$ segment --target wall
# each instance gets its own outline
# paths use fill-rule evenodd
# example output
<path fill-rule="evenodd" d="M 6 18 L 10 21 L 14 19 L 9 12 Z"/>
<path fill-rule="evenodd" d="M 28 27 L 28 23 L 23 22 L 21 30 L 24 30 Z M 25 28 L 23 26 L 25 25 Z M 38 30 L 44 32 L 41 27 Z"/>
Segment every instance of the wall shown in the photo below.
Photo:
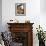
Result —
<path fill-rule="evenodd" d="M 44 12 L 42 12 L 43 10 L 45 11 L 44 9 L 42 9 L 44 7 L 45 8 L 45 6 L 44 5 L 42 6 L 42 3 L 45 4 L 43 3 L 43 0 L 2 0 L 2 26 L 3 26 L 3 29 L 2 29 L 3 31 L 7 31 L 8 30 L 8 25 L 7 25 L 7 22 L 12 19 L 16 19 L 19 20 L 19 22 L 25 22 L 25 20 L 30 20 L 31 23 L 34 23 L 34 25 L 33 25 L 33 44 L 34 46 L 38 46 L 38 40 L 36 36 L 36 27 L 38 27 L 39 24 L 43 27 L 44 30 L 46 30 L 45 26 L 46 27 L 46 22 L 45 21 L 46 20 L 46 15 L 44 14 Z M 18 2 L 25 2 L 26 3 L 26 16 L 17 16 L 15 15 L 15 3 L 18 3 Z M 45 1 L 45 0 L 44 0 Z"/>
<path fill-rule="evenodd" d="M 45 14 L 46 12 L 46 0 L 40 0 L 40 8 L 41 12 Z"/>
<path fill-rule="evenodd" d="M 25 20 L 30 20 L 31 23 L 34 23 L 33 28 L 33 44 L 34 46 L 38 46 L 38 40 L 36 36 L 36 26 L 37 28 L 40 23 L 40 16 L 39 18 L 40 12 L 40 0 L 2 0 L 2 19 L 3 31 L 7 31 L 8 29 L 7 22 L 11 19 L 16 19 L 20 21 L 18 22 L 25 22 Z M 25 2 L 26 4 L 26 16 L 16 16 L 15 13 L 15 3 L 19 3 L 17 2 Z M 36 41 L 36 39 L 37 39 L 37 40 Z"/>
<path fill-rule="evenodd" d="M 2 0 L 0 0 L 0 31 L 2 31 Z"/>
<path fill-rule="evenodd" d="M 40 23 L 44 30 L 45 32 L 46 30 L 46 20 L 45 22 L 46 18 L 46 0 L 40 0 Z"/>
<path fill-rule="evenodd" d="M 39 19 L 40 9 L 40 0 L 39 1 L 37 0 L 33 1 L 35 0 L 32 0 L 32 3 L 31 0 L 26 0 L 28 1 L 24 0 L 26 1 L 21 0 L 17 1 L 18 0 L 2 0 L 2 20 L 3 26 L 5 26 L 8 20 L 9 21 L 11 19 L 15 19 L 19 20 L 19 22 L 24 22 L 26 19 L 25 18 L 29 19 L 30 21 L 35 23 L 39 23 Z M 26 16 L 15 16 L 15 3 L 19 3 L 17 2 L 25 2 L 26 4 Z M 38 6 L 37 7 L 37 5 L 38 5 Z M 19 18 L 20 19 L 18 19 L 18 18 Z M 23 18 L 23 19 L 22 20 L 22 18 Z M 37 22 L 37 20 L 38 20 L 38 21 Z M 6 28 L 5 27 L 5 29 L 6 29 Z"/>

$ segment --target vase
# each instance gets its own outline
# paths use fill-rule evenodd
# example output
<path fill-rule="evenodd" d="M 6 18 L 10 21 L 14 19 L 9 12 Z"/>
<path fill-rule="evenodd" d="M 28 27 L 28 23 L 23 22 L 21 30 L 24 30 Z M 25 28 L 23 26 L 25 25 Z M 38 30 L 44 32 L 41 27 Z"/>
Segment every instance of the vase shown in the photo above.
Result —
<path fill-rule="evenodd" d="M 45 41 L 41 40 L 39 40 L 39 46 L 45 46 Z"/>

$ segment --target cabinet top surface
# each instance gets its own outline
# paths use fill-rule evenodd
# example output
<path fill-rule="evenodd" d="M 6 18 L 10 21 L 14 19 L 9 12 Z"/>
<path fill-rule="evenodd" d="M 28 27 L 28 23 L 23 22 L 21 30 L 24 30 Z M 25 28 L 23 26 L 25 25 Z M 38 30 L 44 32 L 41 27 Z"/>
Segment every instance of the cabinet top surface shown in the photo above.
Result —
<path fill-rule="evenodd" d="M 23 24 L 21 25 L 25 24 L 29 24 L 33 25 L 35 23 L 6 23 L 9 25 L 20 24 L 18 25 Z"/>

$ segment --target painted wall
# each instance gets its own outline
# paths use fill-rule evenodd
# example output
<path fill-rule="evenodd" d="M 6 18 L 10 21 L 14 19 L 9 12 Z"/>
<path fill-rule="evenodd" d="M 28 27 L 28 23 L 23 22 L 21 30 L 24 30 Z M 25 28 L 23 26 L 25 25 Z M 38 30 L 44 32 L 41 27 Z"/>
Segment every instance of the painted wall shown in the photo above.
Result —
<path fill-rule="evenodd" d="M 8 27 L 7 22 L 12 19 L 16 20 L 14 19 L 16 19 L 20 22 L 25 22 L 25 20 L 30 20 L 31 23 L 34 23 L 33 28 L 33 44 L 34 46 L 38 46 L 38 40 L 36 36 L 36 26 L 37 28 L 40 23 L 41 25 L 42 26 L 44 30 L 46 30 L 45 26 L 46 28 L 46 21 L 45 23 L 46 17 L 46 15 L 43 13 L 41 8 L 45 6 L 43 5 L 42 7 L 42 0 L 41 1 L 39 0 L 2 0 L 2 23 L 3 29 L 1 30 L 6 31 L 8 30 Z M 26 4 L 26 16 L 16 16 L 15 13 L 15 3 L 19 3 L 17 2 L 23 2 L 21 3 L 25 2 Z"/>
<path fill-rule="evenodd" d="M 2 0 L 0 0 L 0 31 L 2 31 Z"/>
<path fill-rule="evenodd" d="M 46 12 L 46 0 L 40 0 L 40 8 L 41 12 L 45 14 Z"/>
<path fill-rule="evenodd" d="M 20 21 L 18 22 L 25 22 L 25 20 L 30 20 L 31 23 L 34 23 L 33 28 L 33 45 L 38 46 L 38 40 L 36 36 L 36 26 L 37 28 L 40 23 L 40 16 L 39 18 L 40 12 L 40 0 L 34 0 L 36 1 L 32 0 L 2 0 L 2 19 L 3 31 L 7 31 L 8 29 L 7 22 L 11 19 L 16 19 Z M 16 16 L 15 13 L 15 3 L 19 3 L 17 2 L 25 2 L 26 4 L 26 16 Z M 37 39 L 37 40 L 36 41 L 36 39 Z"/>
<path fill-rule="evenodd" d="M 2 0 L 2 22 L 3 26 L 5 26 L 4 29 L 6 29 L 4 31 L 8 28 L 5 28 L 6 26 L 5 27 L 6 23 L 11 19 L 16 19 L 20 21 L 18 22 L 24 22 L 26 20 L 30 20 L 30 22 L 37 23 L 39 23 L 40 19 L 39 21 L 40 17 L 39 19 L 40 9 L 40 0 L 39 1 L 37 0 L 33 1 L 35 0 L 32 0 L 32 3 L 31 0 L 26 0 L 28 1 L 24 0 L 18 0 L 20 1 L 14 0 Z M 16 16 L 15 13 L 15 3 L 19 3 L 17 2 L 25 2 L 26 4 L 26 16 Z M 37 7 L 37 5 L 38 5 L 38 6 Z M 37 20 L 38 20 L 38 21 L 37 22 Z"/>
<path fill-rule="evenodd" d="M 40 23 L 43 28 L 44 31 L 46 31 L 46 20 L 45 22 L 46 18 L 46 0 L 40 0 Z"/>

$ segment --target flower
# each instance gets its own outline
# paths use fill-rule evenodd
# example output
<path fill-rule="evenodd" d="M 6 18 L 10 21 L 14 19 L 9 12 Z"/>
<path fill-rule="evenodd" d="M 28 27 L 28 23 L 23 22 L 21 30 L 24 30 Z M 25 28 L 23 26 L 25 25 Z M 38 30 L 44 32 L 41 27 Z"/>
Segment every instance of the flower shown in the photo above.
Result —
<path fill-rule="evenodd" d="M 41 28 L 39 24 L 39 28 L 35 28 L 37 29 L 37 32 L 36 37 L 38 34 L 38 40 L 42 40 L 45 41 L 45 37 L 42 27 Z"/>

